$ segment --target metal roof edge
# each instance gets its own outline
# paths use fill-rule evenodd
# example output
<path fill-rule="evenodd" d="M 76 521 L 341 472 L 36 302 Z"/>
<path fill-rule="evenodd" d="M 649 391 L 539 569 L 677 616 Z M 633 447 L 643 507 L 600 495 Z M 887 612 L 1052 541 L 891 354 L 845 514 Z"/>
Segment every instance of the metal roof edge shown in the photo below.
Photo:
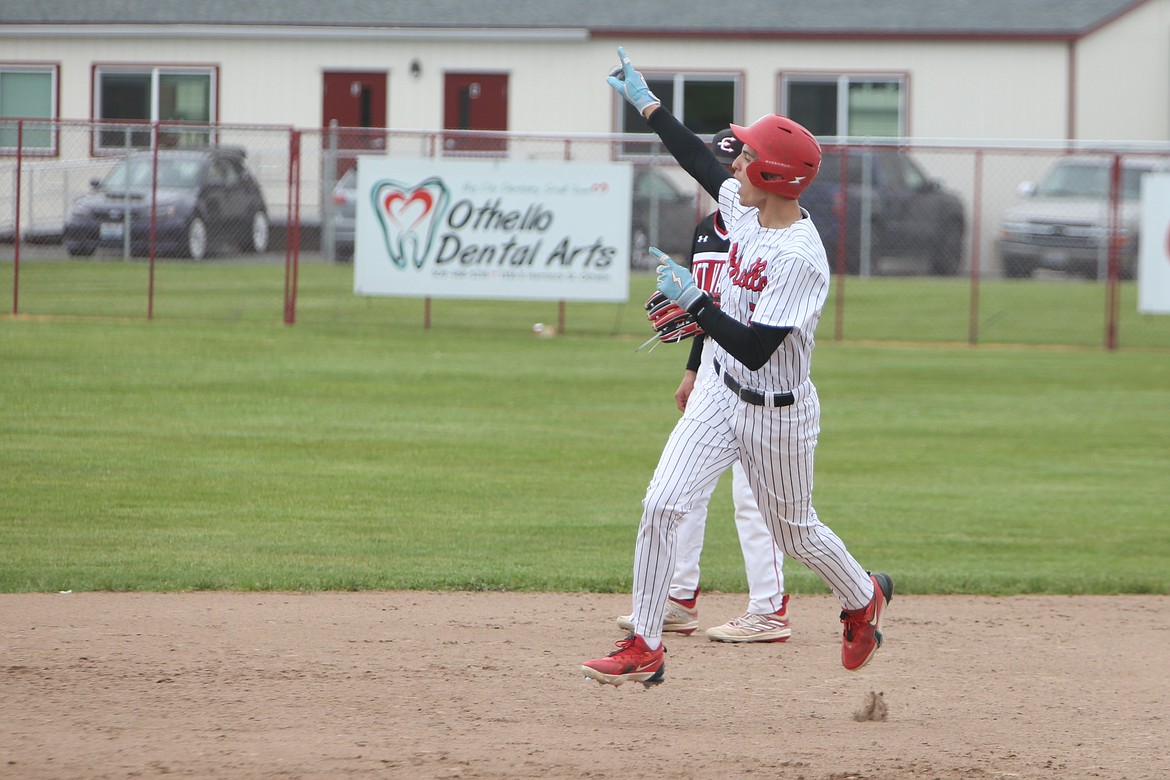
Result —
<path fill-rule="evenodd" d="M 116 37 L 127 38 L 257 38 L 302 40 L 309 39 L 444 40 L 535 41 L 586 40 L 590 34 L 583 28 L 542 28 L 388 27 L 300 25 L 148 23 L 111 24 L 91 23 L 61 24 L 25 23 L 0 23 L 0 34 L 17 34 L 23 37 L 52 38 Z"/>
<path fill-rule="evenodd" d="M 1082 32 L 1057 30 L 1037 31 L 993 30 L 934 30 L 930 31 L 884 30 L 851 31 L 818 29 L 773 31 L 749 30 L 676 30 L 672 31 L 641 29 L 609 28 L 589 28 L 590 38 L 652 37 L 660 39 L 781 40 L 855 41 L 872 40 L 950 41 L 982 41 L 1063 42 L 1075 40 L 1082 36 Z"/>
<path fill-rule="evenodd" d="M 1140 7 L 1150 2 L 1150 0 L 1133 0 L 1124 7 L 1118 9 L 1114 12 L 1107 15 L 1085 29 L 1078 37 L 1083 38 L 1088 36 L 1100 30 L 1116 21 L 1122 17 L 1126 16 L 1135 11 Z"/>

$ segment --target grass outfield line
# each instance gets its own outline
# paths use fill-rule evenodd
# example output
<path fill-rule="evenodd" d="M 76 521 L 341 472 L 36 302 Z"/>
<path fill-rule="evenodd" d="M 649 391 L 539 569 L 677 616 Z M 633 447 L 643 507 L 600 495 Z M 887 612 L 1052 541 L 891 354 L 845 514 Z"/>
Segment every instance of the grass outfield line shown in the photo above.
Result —
<path fill-rule="evenodd" d="M 497 589 L 612 592 L 628 590 L 640 500 L 676 413 L 672 402 L 685 346 L 633 352 L 649 333 L 638 305 L 568 305 L 568 333 L 548 340 L 531 334 L 532 321 L 556 322 L 556 304 L 438 301 L 424 330 L 422 302 L 356 299 L 330 278 L 307 272 L 295 328 L 279 324 L 279 297 L 236 301 L 185 266 L 164 272 L 204 281 L 207 305 L 236 306 L 235 320 L 174 315 L 174 288 L 161 296 L 154 322 L 127 312 L 45 311 L 30 291 L 30 316 L 0 319 L 0 591 L 251 589 Z M 813 370 L 824 406 L 815 505 L 864 565 L 892 572 L 906 593 L 1170 593 L 1170 360 L 1163 351 L 981 347 L 834 342 L 822 331 Z M 705 589 L 742 592 L 746 587 L 731 514 L 729 480 L 723 480 L 714 500 L 703 564 Z M 824 592 L 824 585 L 797 563 L 785 567 L 791 592 Z"/>

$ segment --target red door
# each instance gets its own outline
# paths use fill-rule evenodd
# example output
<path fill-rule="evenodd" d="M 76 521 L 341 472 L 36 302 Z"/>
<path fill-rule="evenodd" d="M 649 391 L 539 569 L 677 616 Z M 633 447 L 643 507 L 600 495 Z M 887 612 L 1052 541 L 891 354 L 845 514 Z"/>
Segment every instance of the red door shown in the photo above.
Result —
<path fill-rule="evenodd" d="M 508 88 L 508 74 L 462 73 L 446 73 L 444 88 L 444 130 L 459 130 L 507 131 L 508 110 L 507 96 Z M 505 151 L 505 138 L 470 138 L 447 135 L 444 140 L 445 151 Z"/>
<path fill-rule="evenodd" d="M 387 94 L 387 72 L 332 71 L 323 73 L 323 146 L 328 149 L 334 141 L 338 150 L 338 177 L 354 164 L 357 152 L 384 149 L 386 144 Z M 335 122 L 337 129 L 331 132 Z"/>

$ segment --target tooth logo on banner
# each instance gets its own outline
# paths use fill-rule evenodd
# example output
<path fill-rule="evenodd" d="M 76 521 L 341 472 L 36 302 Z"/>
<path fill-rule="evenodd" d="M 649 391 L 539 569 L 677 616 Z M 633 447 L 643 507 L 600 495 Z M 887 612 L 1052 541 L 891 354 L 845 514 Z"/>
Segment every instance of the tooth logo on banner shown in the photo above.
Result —
<path fill-rule="evenodd" d="M 415 185 L 389 180 L 378 181 L 371 190 L 373 206 L 382 230 L 388 255 L 397 268 L 404 269 L 411 265 L 421 269 L 430 250 L 449 200 L 449 192 L 439 177 L 430 177 Z"/>

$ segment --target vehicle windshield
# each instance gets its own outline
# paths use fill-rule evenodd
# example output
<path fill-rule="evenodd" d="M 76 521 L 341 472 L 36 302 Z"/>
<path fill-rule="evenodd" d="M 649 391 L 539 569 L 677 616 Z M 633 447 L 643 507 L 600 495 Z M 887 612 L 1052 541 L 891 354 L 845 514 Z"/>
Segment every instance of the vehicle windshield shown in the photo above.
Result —
<path fill-rule="evenodd" d="M 1111 164 L 1106 161 L 1091 163 L 1069 164 L 1058 164 L 1038 187 L 1036 194 L 1042 197 L 1067 198 L 1108 198 L 1110 191 Z M 1147 171 L 1141 169 L 1123 168 L 1122 195 L 1124 199 L 1138 199 L 1140 192 L 1141 175 Z"/>
<path fill-rule="evenodd" d="M 116 192 L 149 190 L 152 185 L 152 160 L 148 158 L 129 158 L 122 161 L 109 173 L 103 183 L 103 189 Z M 193 189 L 197 186 L 200 167 L 199 161 L 191 159 L 173 160 L 159 159 L 158 164 L 158 187 L 169 189 Z"/>

